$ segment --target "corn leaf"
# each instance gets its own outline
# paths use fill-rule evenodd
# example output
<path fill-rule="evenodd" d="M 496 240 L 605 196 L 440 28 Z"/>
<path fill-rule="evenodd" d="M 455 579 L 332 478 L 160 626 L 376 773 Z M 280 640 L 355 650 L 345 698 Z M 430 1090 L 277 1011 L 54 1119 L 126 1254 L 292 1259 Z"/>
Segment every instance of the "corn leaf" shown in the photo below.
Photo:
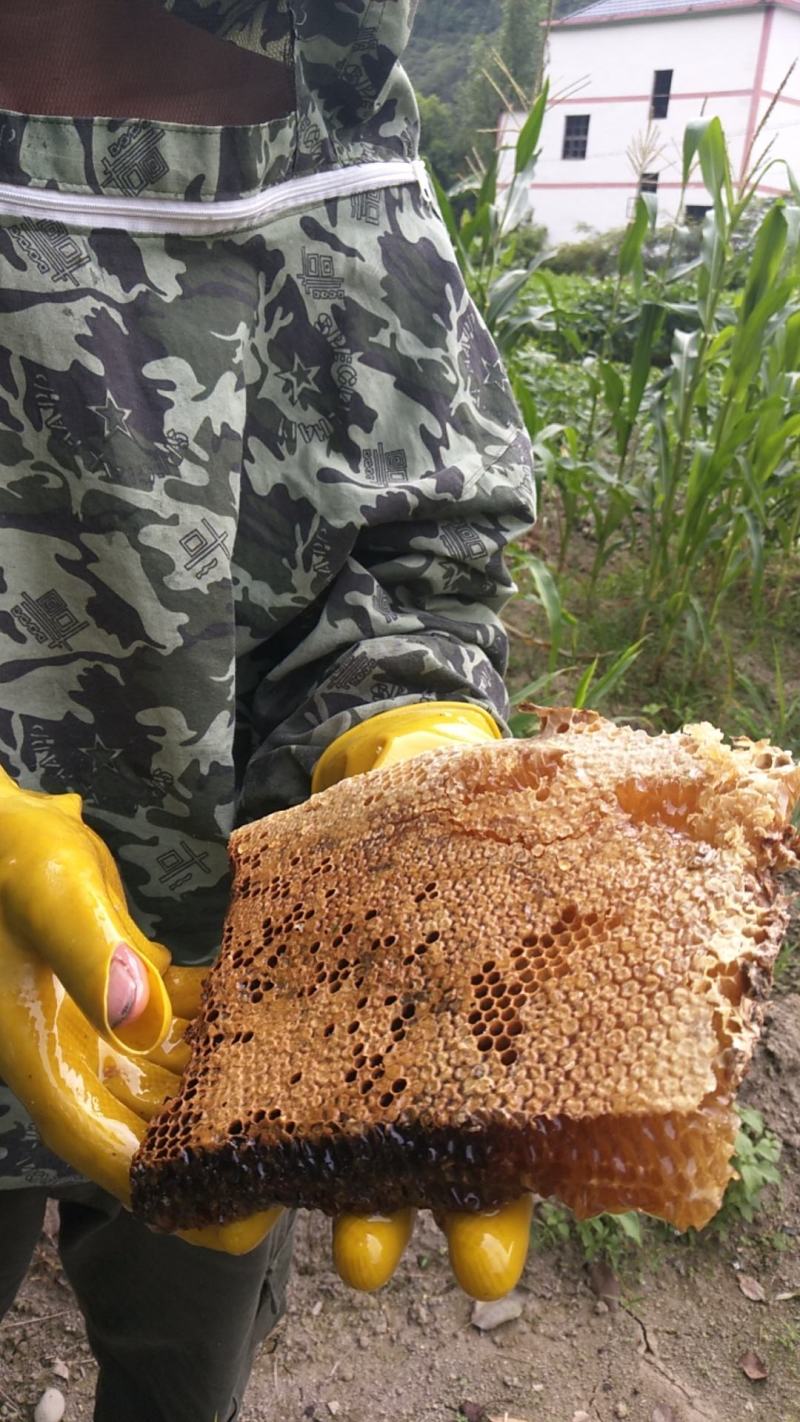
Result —
<path fill-rule="evenodd" d="M 525 171 L 533 161 L 538 147 L 549 95 L 549 87 L 546 82 L 541 93 L 536 100 L 521 130 L 516 144 L 515 165 L 515 175 Z"/>
<path fill-rule="evenodd" d="M 632 275 L 637 289 L 641 283 L 643 274 L 642 250 L 650 225 L 650 210 L 642 194 L 637 197 L 633 220 L 628 227 L 620 249 L 618 263 L 620 276 Z"/>
<path fill-rule="evenodd" d="M 708 122 L 700 135 L 697 148 L 704 183 L 712 197 L 718 226 L 725 231 L 726 225 L 726 204 L 729 211 L 733 206 L 733 190 L 727 148 L 721 121 L 718 117 L 713 117 Z"/>
<path fill-rule="evenodd" d="M 682 184 L 685 188 L 690 180 L 692 166 L 697 155 L 700 140 L 710 121 L 705 118 L 699 118 L 688 122 L 684 131 L 682 154 Z"/>
<path fill-rule="evenodd" d="M 572 700 L 574 707 L 578 709 L 583 709 L 586 705 L 587 696 L 599 663 L 599 657 L 595 657 L 586 669 L 580 679 Z"/>
<path fill-rule="evenodd" d="M 746 322 L 772 287 L 780 269 L 787 241 L 788 225 L 782 205 L 777 203 L 770 208 L 759 229 L 750 264 L 741 307 L 741 322 Z"/>
<path fill-rule="evenodd" d="M 610 666 L 598 680 L 590 685 L 586 690 L 591 692 L 587 697 L 586 704 L 596 708 L 601 701 L 607 698 L 625 676 L 640 655 L 646 639 L 641 639 L 623 650 L 613 661 Z"/>
<path fill-rule="evenodd" d="M 550 657 L 551 669 L 555 664 L 563 633 L 564 620 L 562 602 L 557 586 L 552 574 L 544 562 L 533 554 L 526 557 L 526 566 L 533 580 L 538 598 L 545 612 L 548 624 L 551 644 Z"/>
<path fill-rule="evenodd" d="M 438 203 L 441 215 L 453 246 L 457 254 L 462 271 L 466 271 L 469 267 L 469 259 L 460 234 L 453 207 L 445 190 L 433 170 L 429 167 L 428 172 L 434 194 Z"/>
<path fill-rule="evenodd" d="M 629 423 L 632 427 L 638 413 L 650 373 L 653 344 L 663 316 L 662 307 L 657 303 L 648 301 L 642 305 L 639 327 L 631 361 L 626 415 Z"/>

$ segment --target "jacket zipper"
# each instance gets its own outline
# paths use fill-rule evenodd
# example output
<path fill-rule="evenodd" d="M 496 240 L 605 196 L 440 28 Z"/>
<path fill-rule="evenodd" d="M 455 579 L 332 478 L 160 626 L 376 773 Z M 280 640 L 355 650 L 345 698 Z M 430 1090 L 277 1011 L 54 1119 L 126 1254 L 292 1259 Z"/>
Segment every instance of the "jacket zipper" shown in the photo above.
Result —
<path fill-rule="evenodd" d="M 0 215 L 56 220 L 73 227 L 122 229 L 147 234 L 178 234 L 204 236 L 251 228 L 300 209 L 309 204 L 410 183 L 427 186 L 427 174 L 423 161 L 396 160 L 355 165 L 295 178 L 236 200 L 216 202 L 170 201 L 156 197 L 144 199 L 79 194 L 0 183 Z"/>

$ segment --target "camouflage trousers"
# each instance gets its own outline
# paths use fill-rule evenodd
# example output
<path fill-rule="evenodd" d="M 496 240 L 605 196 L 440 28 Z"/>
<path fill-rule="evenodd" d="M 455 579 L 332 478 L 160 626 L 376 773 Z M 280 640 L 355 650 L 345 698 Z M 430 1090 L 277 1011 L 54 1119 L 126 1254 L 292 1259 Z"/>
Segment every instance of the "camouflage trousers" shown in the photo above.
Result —
<path fill-rule="evenodd" d="M 59 1247 L 62 1263 L 84 1315 L 90 1343 L 99 1367 L 94 1422 L 230 1422 L 238 1416 L 256 1349 L 282 1315 L 292 1250 L 293 1216 L 287 1212 L 264 1243 L 249 1254 L 236 1259 L 151 1233 L 109 1196 L 95 1186 L 72 1186 L 56 1190 L 61 1218 Z M 0 1192 L 0 1319 L 11 1305 L 40 1235 L 48 1191 L 29 1188 Z"/>

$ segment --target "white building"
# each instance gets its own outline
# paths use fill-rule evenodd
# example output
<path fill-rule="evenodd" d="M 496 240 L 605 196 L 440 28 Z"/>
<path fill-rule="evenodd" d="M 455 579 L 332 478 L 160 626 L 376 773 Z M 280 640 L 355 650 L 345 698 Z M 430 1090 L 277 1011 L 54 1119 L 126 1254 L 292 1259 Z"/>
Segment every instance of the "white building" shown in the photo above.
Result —
<path fill-rule="evenodd" d="M 675 216 L 680 202 L 683 132 L 689 119 L 718 115 L 726 133 L 735 177 L 739 179 L 772 139 L 771 157 L 785 160 L 800 179 L 800 64 L 787 80 L 788 69 L 800 58 L 800 1 L 796 0 L 600 0 L 551 27 L 548 62 L 551 102 L 543 124 L 541 151 L 531 195 L 536 221 L 547 227 L 552 244 L 578 239 L 588 229 L 603 232 L 626 225 L 639 184 L 657 191 L 660 214 Z M 698 172 L 686 196 L 686 217 L 699 219 L 711 203 Z M 775 165 L 760 190 L 766 196 L 787 191 L 785 167 Z M 501 120 L 500 146 L 512 142 L 519 115 Z"/>

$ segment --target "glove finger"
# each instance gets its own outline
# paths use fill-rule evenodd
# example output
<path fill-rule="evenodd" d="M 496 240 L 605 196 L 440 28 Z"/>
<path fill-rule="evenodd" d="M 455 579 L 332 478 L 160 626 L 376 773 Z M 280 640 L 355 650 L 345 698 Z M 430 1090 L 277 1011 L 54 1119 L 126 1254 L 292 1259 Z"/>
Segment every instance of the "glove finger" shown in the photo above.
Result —
<path fill-rule="evenodd" d="M 41 960 L 0 938 L 0 1074 L 30 1112 L 47 1146 L 74 1168 L 127 1204 L 129 1199 L 129 1163 L 146 1129 L 143 1121 L 126 1106 L 116 1100 L 93 1071 L 90 1045 L 98 1040 L 89 1025 L 67 997 L 62 986 Z"/>
<path fill-rule="evenodd" d="M 191 1230 L 178 1231 L 178 1236 L 186 1242 L 201 1247 L 238 1256 L 249 1252 L 264 1241 L 284 1212 L 284 1206 L 276 1205 L 265 1211 L 259 1212 L 242 1220 L 223 1225 L 213 1225 Z"/>
<path fill-rule="evenodd" d="M 145 1122 L 150 1121 L 170 1097 L 175 1095 L 178 1089 L 178 1079 L 169 1071 L 145 1058 L 131 1058 L 117 1052 L 101 1039 L 97 1038 L 98 1046 L 97 1076 L 115 1099 L 126 1106 Z"/>
<path fill-rule="evenodd" d="M 381 1288 L 389 1281 L 399 1264 L 412 1233 L 415 1213 L 412 1209 L 405 1209 L 390 1215 L 359 1216 L 352 1214 L 344 1214 L 336 1218 L 333 1225 L 332 1249 L 334 1264 L 342 1280 L 350 1287 L 360 1291 L 371 1292 Z"/>
<path fill-rule="evenodd" d="M 477 1213 L 455 1212 L 445 1214 L 439 1222 L 447 1238 L 451 1266 L 460 1286 L 471 1297 L 485 1301 L 501 1298 L 515 1287 L 521 1277 L 528 1252 L 533 1201 L 531 1195 L 526 1195 L 496 1210 Z"/>
<path fill-rule="evenodd" d="M 164 983 L 174 1012 L 177 1017 L 191 1021 L 199 1014 L 202 1001 L 202 986 L 210 970 L 208 966 L 196 967 L 186 967 L 171 965 L 164 974 Z"/>
<path fill-rule="evenodd" d="M 165 1069 L 179 1079 L 191 1057 L 191 1046 L 183 1039 L 190 1023 L 181 1017 L 174 1017 L 166 1036 L 159 1046 L 147 1055 L 147 1060 Z M 173 1084 L 173 1092 L 177 1088 Z"/>
<path fill-rule="evenodd" d="M 77 818 L 53 809 L 47 817 L 40 811 L 30 823 L 19 817 L 24 834 L 36 833 L 36 855 L 33 861 L 18 859 L 3 886 L 3 909 L 9 935 L 47 962 L 96 1030 L 119 1049 L 144 1054 L 162 1041 L 171 1020 L 171 1008 L 157 963 L 168 963 L 168 953 L 158 945 L 141 946 L 145 941 L 118 896 L 118 875 L 106 848 Z M 147 1000 L 135 1019 L 113 1026 L 109 1016 L 108 993 L 112 961 L 118 948 L 131 952 L 132 944 L 138 952 L 137 961 L 146 978 Z"/>
<path fill-rule="evenodd" d="M 109 968 L 107 1002 L 108 1017 L 112 1027 L 116 1028 L 125 1023 L 134 1023 L 146 1008 L 149 997 L 149 987 L 145 970 L 136 954 L 125 946 L 118 946 L 113 955 Z"/>
<path fill-rule="evenodd" d="M 81 828 L 91 847 L 108 901 L 125 924 L 127 939 L 138 955 L 158 970 L 162 977 L 171 964 L 171 955 L 163 945 L 147 938 L 129 914 L 125 892 L 117 865 L 108 847 L 100 836 L 82 821 Z M 58 798 L 77 799 L 80 806 L 79 797 L 66 796 Z"/>
<path fill-rule="evenodd" d="M 151 1106 L 156 1095 L 174 1093 L 176 1077 L 147 1063 L 130 1061 L 100 1040 L 89 1023 L 42 961 L 0 942 L 0 1074 L 31 1113 L 47 1145 L 74 1168 L 130 1207 L 129 1164 L 146 1130 L 141 1108 L 149 1093 Z M 180 1233 L 189 1243 L 237 1255 L 251 1251 L 264 1239 L 283 1212 L 283 1207 L 276 1206 L 240 1222 Z M 100 1054 L 142 1074 L 133 1094 L 135 1110 L 114 1095 L 108 1086 L 123 1080 L 120 1072 L 107 1084 L 101 1079 Z"/>

